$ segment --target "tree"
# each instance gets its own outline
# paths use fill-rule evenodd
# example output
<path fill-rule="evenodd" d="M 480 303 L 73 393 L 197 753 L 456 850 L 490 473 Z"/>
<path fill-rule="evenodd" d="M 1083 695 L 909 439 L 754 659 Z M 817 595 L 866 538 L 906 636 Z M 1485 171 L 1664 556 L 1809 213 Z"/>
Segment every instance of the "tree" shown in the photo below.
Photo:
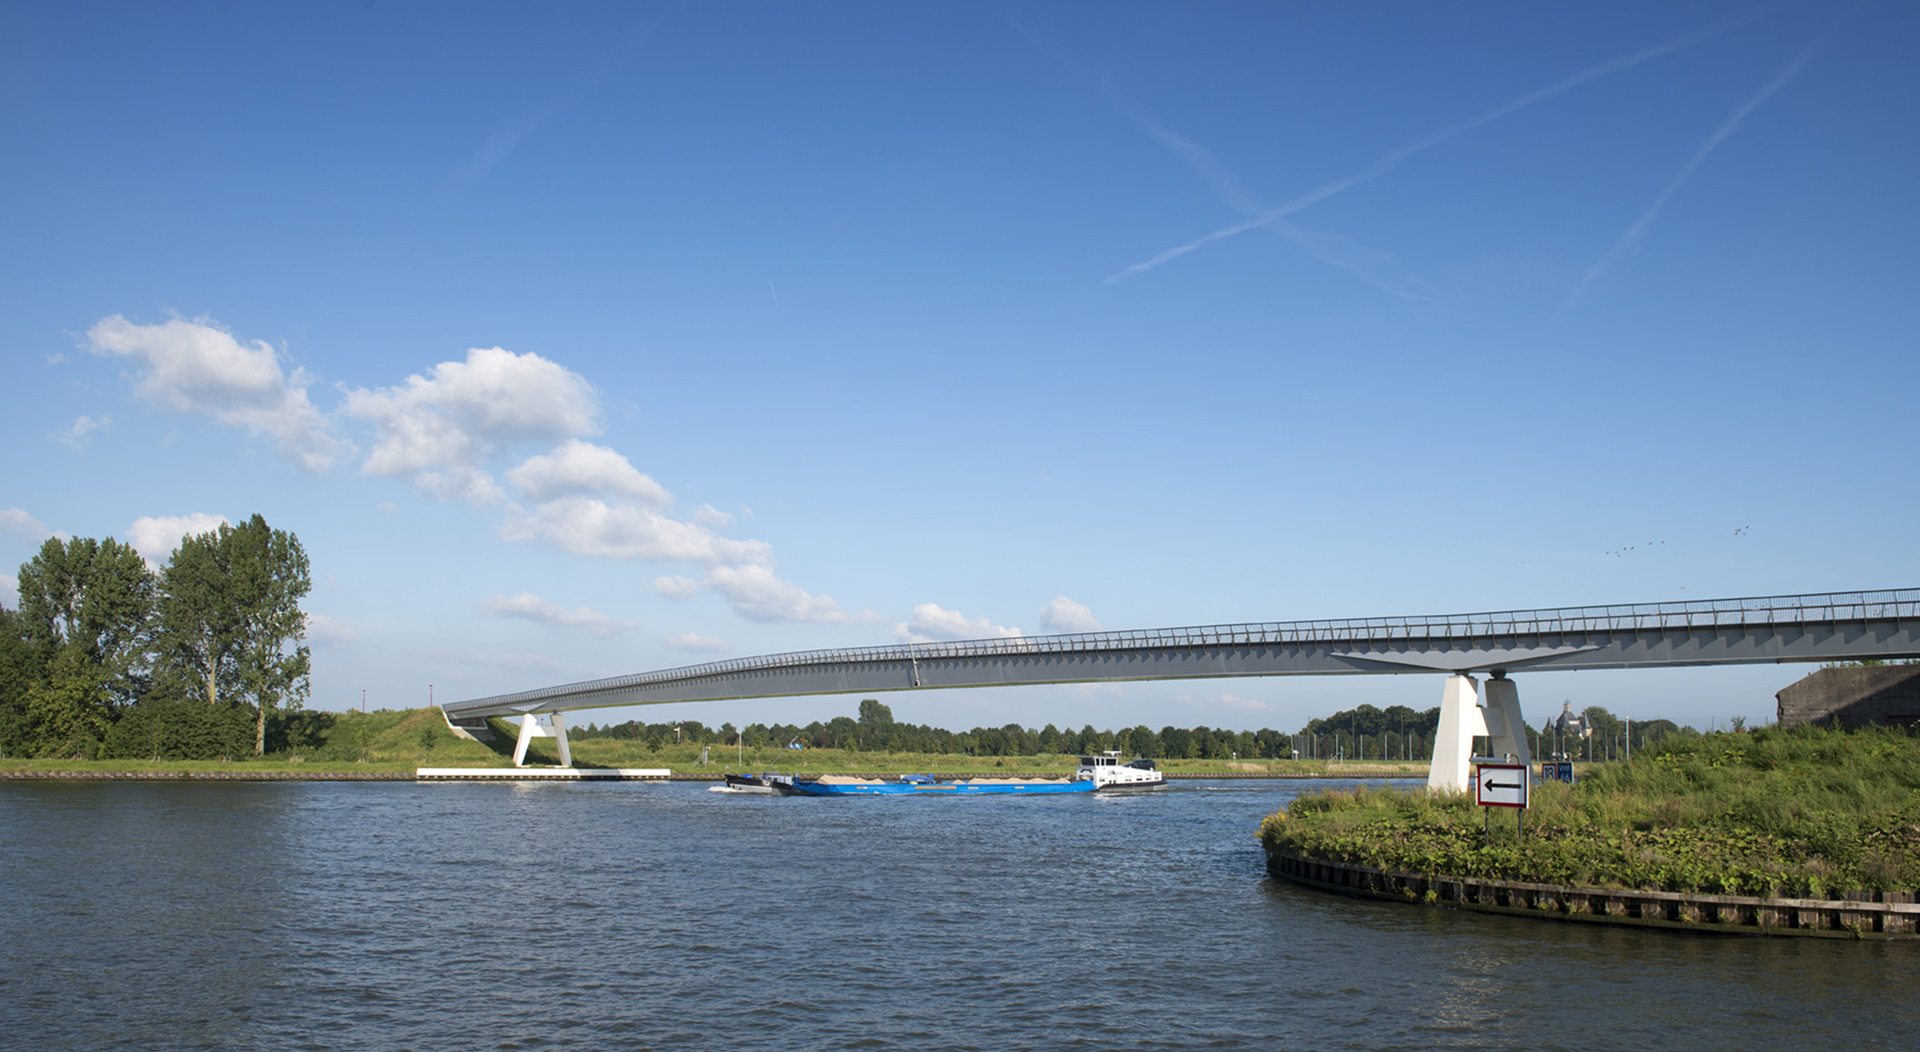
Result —
<path fill-rule="evenodd" d="M 164 570 L 158 643 L 170 671 L 212 706 L 224 698 L 256 707 L 255 755 L 264 755 L 269 714 L 277 707 L 298 709 L 309 693 L 310 650 L 301 644 L 307 620 L 298 603 L 311 589 L 308 558 L 295 535 L 271 528 L 258 513 L 241 525 L 222 524 L 217 530 L 184 539 Z"/>
<path fill-rule="evenodd" d="M 853 719 L 845 716 L 837 716 L 828 721 L 816 739 L 822 747 L 844 749 L 857 752 L 861 745 L 860 738 L 860 724 Z"/>
<path fill-rule="evenodd" d="M 43 665 L 23 633 L 25 626 L 14 612 L 0 606 L 0 755 L 20 755 L 29 751 L 31 739 L 28 705 L 29 693 L 42 676 Z"/>
<path fill-rule="evenodd" d="M 896 723 L 890 707 L 875 699 L 863 699 L 859 704 L 857 721 L 864 730 L 875 731 L 883 731 L 892 727 Z"/>
<path fill-rule="evenodd" d="M 145 691 L 149 670 L 150 618 L 156 595 L 155 578 L 135 549 L 114 539 L 49 538 L 33 558 L 21 566 L 19 578 L 20 608 L 16 617 L 17 635 L 29 649 L 28 674 L 33 678 L 13 722 L 21 740 L 19 749 L 45 755 L 92 755 L 116 715 Z"/>
<path fill-rule="evenodd" d="M 1060 733 L 1057 727 L 1052 723 L 1048 723 L 1039 733 L 1035 743 L 1039 754 L 1052 754 L 1060 751 Z"/>
<path fill-rule="evenodd" d="M 56 651 L 48 666 L 46 679 L 30 688 L 27 698 L 27 721 L 39 755 L 46 757 L 91 757 L 114 723 L 104 699 L 108 677 L 99 664 L 88 660 L 79 648 L 64 647 Z"/>
<path fill-rule="evenodd" d="M 1153 757 L 1159 755 L 1159 740 L 1151 729 L 1144 725 L 1139 725 L 1125 733 L 1126 746 L 1137 757 Z"/>
<path fill-rule="evenodd" d="M 1160 751 L 1159 755 L 1172 759 L 1190 758 L 1193 750 L 1193 734 L 1186 729 L 1169 726 L 1160 731 L 1158 737 Z"/>
<path fill-rule="evenodd" d="M 18 614 L 25 638 L 49 667 L 59 651 L 72 651 L 73 673 L 98 682 L 99 700 L 111 712 L 132 703 L 145 689 L 149 660 L 149 625 L 157 594 L 157 582 L 141 557 L 131 546 L 112 539 L 48 538 L 37 555 L 21 566 L 19 577 L 20 608 Z"/>
<path fill-rule="evenodd" d="M 159 607 L 157 645 L 165 672 L 211 707 L 223 700 L 237 701 L 242 634 L 239 610 L 232 594 L 232 561 L 236 548 L 231 527 L 225 524 L 218 530 L 183 538 L 161 573 L 162 602 Z"/>

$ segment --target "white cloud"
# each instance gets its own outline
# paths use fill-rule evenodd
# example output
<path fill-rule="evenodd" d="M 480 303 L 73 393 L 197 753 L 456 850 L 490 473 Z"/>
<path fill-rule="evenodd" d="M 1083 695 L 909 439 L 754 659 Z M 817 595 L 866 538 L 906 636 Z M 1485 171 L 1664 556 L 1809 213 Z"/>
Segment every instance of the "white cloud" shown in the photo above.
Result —
<path fill-rule="evenodd" d="M 357 632 L 350 626 L 327 615 L 310 613 L 306 615 L 308 637 L 320 644 L 337 644 L 358 640 Z"/>
<path fill-rule="evenodd" d="M 661 576 L 652 581 L 652 587 L 658 594 L 671 599 L 681 599 L 688 598 L 697 593 L 702 584 L 697 580 L 682 576 Z"/>
<path fill-rule="evenodd" d="M 11 507 L 0 511 L 0 531 L 37 541 L 53 535 L 42 522 L 21 508 Z"/>
<path fill-rule="evenodd" d="M 413 477 L 417 488 L 438 500 L 449 502 L 464 500 L 480 508 L 498 503 L 504 495 L 489 473 L 475 468 L 455 468 L 444 471 L 423 471 Z"/>
<path fill-rule="evenodd" d="M 291 379 L 283 372 L 277 352 L 261 340 L 245 346 L 211 318 L 175 319 L 156 325 L 136 325 L 117 314 L 100 320 L 86 334 L 93 353 L 131 358 L 146 367 L 134 388 L 141 397 L 168 409 L 207 416 L 222 423 L 273 438 L 281 455 L 311 473 L 325 472 L 349 447 L 329 433 L 326 418 L 308 399 L 305 373 L 296 369 Z"/>
<path fill-rule="evenodd" d="M 17 577 L 7 574 L 0 574 L 0 606 L 8 609 L 17 610 L 19 606 L 18 583 Z"/>
<path fill-rule="evenodd" d="M 469 349 L 465 362 L 445 361 L 435 366 L 429 376 L 411 375 L 400 387 L 350 390 L 343 411 L 374 424 L 377 441 L 362 466 L 369 475 L 413 478 L 423 489 L 442 500 L 461 499 L 484 503 L 498 497 L 497 486 L 478 467 L 511 442 L 574 438 L 598 430 L 598 402 L 590 385 L 581 376 L 536 354 L 517 354 L 498 347 Z"/>
<path fill-rule="evenodd" d="M 915 605 L 912 620 L 896 624 L 894 631 L 898 638 L 906 642 L 932 642 L 938 640 L 961 640 L 1020 637 L 1024 634 L 1019 628 L 994 625 L 985 617 L 969 619 L 959 612 L 945 609 L 934 603 L 924 603 Z"/>
<path fill-rule="evenodd" d="M 112 420 L 111 415 L 104 415 L 97 419 L 83 415 L 76 418 L 71 427 L 65 430 L 51 433 L 50 437 L 77 450 L 84 450 L 90 442 L 93 434 L 97 432 L 103 434 L 109 431 Z"/>
<path fill-rule="evenodd" d="M 182 516 L 147 516 L 136 519 L 123 535 L 148 562 L 156 566 L 164 564 L 185 536 L 209 533 L 230 522 L 223 516 L 197 512 Z"/>
<path fill-rule="evenodd" d="M 436 649 L 425 651 L 426 656 L 453 666 L 442 671 L 448 678 L 461 681 L 480 681 L 487 685 L 488 692 L 495 692 L 495 682 L 491 676 L 477 675 L 473 669 L 491 667 L 519 673 L 557 674 L 564 666 L 557 660 L 544 653 L 529 653 L 523 654 L 495 651 L 453 651 Z M 441 695 L 453 698 L 449 692 Z"/>
<path fill-rule="evenodd" d="M 666 516 L 657 511 L 626 504 L 612 504 L 595 498 L 574 496 L 543 503 L 531 510 L 513 506 L 501 528 L 502 538 L 513 541 L 543 540 L 571 553 L 602 557 L 684 561 L 709 565 L 765 562 L 771 558 L 771 548 L 761 541 L 738 541 L 717 536 L 703 527 Z"/>
<path fill-rule="evenodd" d="M 715 567 L 707 573 L 706 584 L 728 599 L 737 613 L 751 620 L 764 622 L 791 621 L 829 623 L 847 623 L 853 619 L 830 597 L 811 595 L 799 587 L 778 577 L 764 565 L 724 566 Z"/>
<path fill-rule="evenodd" d="M 1087 605 L 1075 602 L 1063 595 L 1058 595 L 1039 610 L 1041 627 L 1045 630 L 1056 632 L 1083 632 L 1100 631 L 1103 627 Z"/>
<path fill-rule="evenodd" d="M 669 647 L 690 652 L 722 652 L 732 649 L 725 641 L 688 632 L 667 637 L 665 642 Z"/>
<path fill-rule="evenodd" d="M 668 513 L 673 495 L 614 449 L 580 439 L 597 428 L 597 399 L 584 378 L 538 356 L 494 348 L 470 350 L 466 362 L 444 362 L 396 387 L 349 392 L 345 412 L 374 423 L 378 440 L 363 466 L 368 474 L 410 478 L 420 489 L 442 500 L 464 500 L 481 507 L 499 502 L 504 494 L 484 466 L 513 442 L 534 439 L 562 440 L 547 453 L 531 456 L 505 472 L 505 480 L 530 506 L 508 503 L 498 532 L 503 541 L 544 543 L 575 555 L 687 563 L 710 568 L 705 584 L 724 595 L 741 615 L 759 621 L 843 622 L 851 619 L 831 598 L 811 595 L 770 572 L 771 547 L 762 541 L 730 539 L 714 531 L 731 524 L 734 516 L 703 504 L 684 519 Z M 689 577 L 668 576 L 655 580 L 655 590 L 671 599 L 694 595 L 702 583 Z M 526 607 L 491 611 L 552 621 L 558 608 Z"/>
<path fill-rule="evenodd" d="M 564 628 L 584 628 L 604 637 L 611 637 L 638 627 L 635 622 L 617 620 L 606 614 L 587 607 L 580 607 L 569 610 L 535 595 L 525 592 L 515 596 L 497 595 L 480 604 L 481 611 L 495 616 L 521 618 Z"/>
<path fill-rule="evenodd" d="M 814 595 L 772 573 L 772 550 L 765 542 L 721 536 L 736 516 L 704 503 L 683 518 L 669 513 L 673 495 L 614 449 L 582 440 L 600 429 L 598 396 L 585 378 L 546 358 L 494 348 L 470 348 L 463 361 L 444 361 L 393 386 L 349 389 L 340 412 L 372 426 L 374 440 L 361 466 L 367 475 L 405 479 L 438 500 L 505 507 L 498 534 L 506 541 L 545 543 L 566 552 L 602 558 L 654 560 L 705 567 L 704 578 L 661 576 L 654 590 L 681 599 L 709 586 L 751 620 L 843 623 L 853 620 L 830 596 Z M 323 471 L 353 447 L 329 434 L 327 418 L 307 399 L 306 377 L 297 370 L 289 379 L 274 348 L 264 343 L 243 344 L 210 318 L 138 326 L 115 314 L 96 323 L 86 336 L 94 353 L 131 358 L 144 366 L 135 390 L 151 402 L 276 438 L 282 453 L 310 471 Z M 156 564 L 165 559 L 184 535 L 218 527 L 223 517 L 200 515 L 140 518 L 127 534 L 138 550 Z M 605 632 L 632 626 L 587 609 L 568 611 L 529 595 L 489 600 L 489 612 Z M 526 505 L 510 502 L 496 474 L 517 443 L 554 444 L 505 471 L 504 481 Z M 111 421 L 81 417 L 57 438 L 79 447 Z M 0 517 L 0 529 L 44 535 L 44 527 L 18 508 Z M 384 501 L 377 509 L 390 515 L 398 508 Z"/>
<path fill-rule="evenodd" d="M 670 506 L 674 498 L 653 479 L 635 469 L 626 457 L 612 449 L 574 439 L 568 441 L 549 454 L 532 457 L 507 473 L 508 480 L 529 500 L 542 503 L 563 496 L 588 494 L 606 497 L 625 497 L 658 507 Z M 703 521 L 697 511 L 694 521 L 714 525 Z"/>
<path fill-rule="evenodd" d="M 743 618 L 764 622 L 788 621 L 844 623 L 853 619 L 830 597 L 813 595 L 771 572 L 772 550 L 764 541 L 728 539 L 714 531 L 731 523 L 733 516 L 703 503 L 684 520 L 665 513 L 673 497 L 615 450 L 572 439 L 547 455 L 532 457 L 507 473 L 508 481 L 523 495 L 538 502 L 531 508 L 510 504 L 499 534 L 508 541 L 540 541 L 571 553 L 596 557 L 690 563 L 709 567 L 704 581 L 677 575 L 660 576 L 651 583 L 655 592 L 669 599 L 688 599 L 704 585 L 721 594 Z"/>
<path fill-rule="evenodd" d="M 1197 700 L 1191 695 L 1180 694 L 1174 699 L 1182 705 L 1209 708 L 1227 708 L 1248 711 L 1265 711 L 1270 707 L 1267 701 L 1256 699 L 1243 698 L 1231 693 L 1224 693 L 1220 695 Z"/>

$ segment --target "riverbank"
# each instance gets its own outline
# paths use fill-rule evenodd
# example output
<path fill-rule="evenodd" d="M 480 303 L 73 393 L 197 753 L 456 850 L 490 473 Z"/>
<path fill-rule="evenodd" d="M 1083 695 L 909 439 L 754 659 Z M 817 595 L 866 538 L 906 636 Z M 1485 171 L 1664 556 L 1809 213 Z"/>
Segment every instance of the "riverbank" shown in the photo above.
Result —
<path fill-rule="evenodd" d="M 0 780 L 164 781 L 193 780 L 220 781 L 390 781 L 445 780 L 459 777 L 458 772 L 472 771 L 494 780 L 511 780 L 517 770 L 526 773 L 529 779 L 550 776 L 560 769 L 548 766 L 521 768 L 495 764 L 425 768 L 346 769 L 322 765 L 289 767 L 268 762 L 256 764 L 235 764 L 213 769 L 171 769 L 166 764 L 138 770 L 115 765 L 84 769 L 67 766 L 0 768 Z M 1171 781 L 1322 779 L 1323 775 L 1280 773 L 1230 773 L 1180 772 L 1167 775 Z M 645 780 L 719 782 L 727 771 L 697 768 L 691 771 L 671 770 L 661 779 L 649 774 Z M 915 771 L 943 781 L 981 776 L 979 771 L 923 771 Z M 817 777 L 873 777 L 873 771 L 827 771 L 818 772 Z M 572 767 L 591 780 L 595 772 L 612 773 L 633 768 Z M 1332 777 L 1392 778 L 1409 776 L 1363 772 Z M 1028 777 L 1015 771 L 995 777 Z"/>
<path fill-rule="evenodd" d="M 510 768 L 517 727 L 503 720 L 489 720 L 494 740 L 482 743 L 454 736 L 436 709 L 337 714 L 325 735 L 266 757 L 187 761 L 124 759 L 97 760 L 0 758 L 0 778 L 53 776 L 150 778 L 172 775 L 217 778 L 337 778 L 409 777 L 419 767 Z M 930 772 L 942 777 L 1064 777 L 1078 765 L 1077 756 L 1063 754 L 1000 757 L 942 753 L 870 752 L 835 749 L 738 748 L 717 744 L 659 744 L 607 738 L 585 738 L 569 743 L 575 767 L 669 768 L 675 777 L 718 778 L 726 772 L 777 771 L 805 775 L 888 776 Z M 1423 777 L 1428 767 L 1424 761 L 1316 761 L 1182 758 L 1156 760 L 1170 778 L 1374 778 Z M 527 756 L 530 765 L 558 765 L 553 739 L 535 739 Z"/>
<path fill-rule="evenodd" d="M 1676 740 L 1632 763 L 1596 766 L 1575 786 L 1550 781 L 1536 787 L 1522 838 L 1509 811 L 1497 812 L 1489 837 L 1484 813 L 1463 794 L 1428 795 L 1423 789 L 1361 788 L 1304 795 L 1262 822 L 1260 839 L 1268 854 L 1360 866 L 1382 871 L 1567 887 L 1819 899 L 1838 893 L 1853 900 L 1920 888 L 1920 742 L 1900 731 L 1829 732 L 1815 728 L 1765 729 Z"/>

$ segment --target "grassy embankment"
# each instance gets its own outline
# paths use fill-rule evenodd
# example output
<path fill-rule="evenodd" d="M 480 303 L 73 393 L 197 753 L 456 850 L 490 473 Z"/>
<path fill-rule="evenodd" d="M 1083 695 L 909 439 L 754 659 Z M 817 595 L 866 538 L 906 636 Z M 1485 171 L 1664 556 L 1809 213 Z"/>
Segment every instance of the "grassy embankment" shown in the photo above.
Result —
<path fill-rule="evenodd" d="M 511 766 L 510 761 L 487 746 L 455 737 L 435 709 L 326 714 L 332 724 L 305 746 L 256 758 L 248 754 L 227 760 L 101 760 L 0 758 L 0 771 L 175 772 L 283 772 L 300 773 L 347 772 L 354 773 L 411 772 L 418 766 Z"/>
<path fill-rule="evenodd" d="M 228 761 L 0 759 L 0 769 L 49 771 L 373 773 L 410 772 L 418 767 L 510 767 L 516 727 L 494 719 L 495 740 L 481 744 L 454 737 L 436 709 L 332 713 L 332 725 L 306 746 L 256 759 L 248 755 Z M 948 774 L 1066 776 L 1078 763 L 1072 756 L 995 757 L 901 752 L 856 752 L 833 749 L 735 748 L 712 744 L 709 766 L 696 765 L 702 745 L 664 745 L 655 751 L 642 742 L 612 739 L 573 739 L 570 744 L 575 766 L 615 768 L 668 768 L 677 774 L 719 774 L 727 770 L 881 775 L 924 772 Z M 1171 774 L 1192 776 L 1365 777 L 1425 775 L 1426 763 L 1367 762 L 1189 760 L 1159 760 Z M 529 763 L 551 765 L 559 763 L 552 739 L 536 739 L 529 751 Z"/>
<path fill-rule="evenodd" d="M 1495 811 L 1491 843 L 1483 829 L 1483 813 L 1463 794 L 1430 796 L 1420 789 L 1371 788 L 1304 795 L 1262 823 L 1261 841 L 1270 851 L 1398 871 L 1582 886 L 1751 895 L 1823 896 L 1830 891 L 1920 889 L 1920 740 L 1896 731 L 1830 732 L 1808 727 L 1785 731 L 1775 728 L 1671 740 L 1657 752 L 1625 764 L 1597 765 L 1575 786 L 1549 782 L 1536 787 L 1522 840 L 1510 811 Z"/>

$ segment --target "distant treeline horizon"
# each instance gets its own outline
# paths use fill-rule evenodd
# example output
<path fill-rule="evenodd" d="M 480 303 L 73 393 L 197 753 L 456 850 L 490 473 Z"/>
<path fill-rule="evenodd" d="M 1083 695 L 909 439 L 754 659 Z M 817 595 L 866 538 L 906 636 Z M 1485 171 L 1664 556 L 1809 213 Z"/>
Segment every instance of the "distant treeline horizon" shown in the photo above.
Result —
<path fill-rule="evenodd" d="M 1166 726 L 1156 731 L 1147 725 L 1102 729 L 1089 724 L 1078 730 L 1048 724 L 1038 730 L 1015 724 L 958 731 L 895 721 L 889 707 L 876 699 L 862 699 L 856 716 L 799 724 L 757 722 L 738 728 L 729 721 L 714 729 L 692 719 L 655 723 L 636 721 L 569 729 L 570 738 L 632 740 L 657 748 L 672 744 L 842 749 L 851 752 L 897 752 L 991 756 L 1083 755 L 1109 751 L 1156 759 L 1428 759 L 1441 710 L 1365 704 L 1310 721 L 1297 732 Z M 1627 744 L 1627 725 L 1597 705 L 1580 714 L 1585 731 L 1557 731 L 1552 723 L 1528 731 L 1530 748 L 1541 759 L 1561 752 L 1595 759 L 1624 754 Z M 1681 729 L 1670 720 L 1656 720 L 1631 724 L 1631 748 L 1638 751 Z"/>

